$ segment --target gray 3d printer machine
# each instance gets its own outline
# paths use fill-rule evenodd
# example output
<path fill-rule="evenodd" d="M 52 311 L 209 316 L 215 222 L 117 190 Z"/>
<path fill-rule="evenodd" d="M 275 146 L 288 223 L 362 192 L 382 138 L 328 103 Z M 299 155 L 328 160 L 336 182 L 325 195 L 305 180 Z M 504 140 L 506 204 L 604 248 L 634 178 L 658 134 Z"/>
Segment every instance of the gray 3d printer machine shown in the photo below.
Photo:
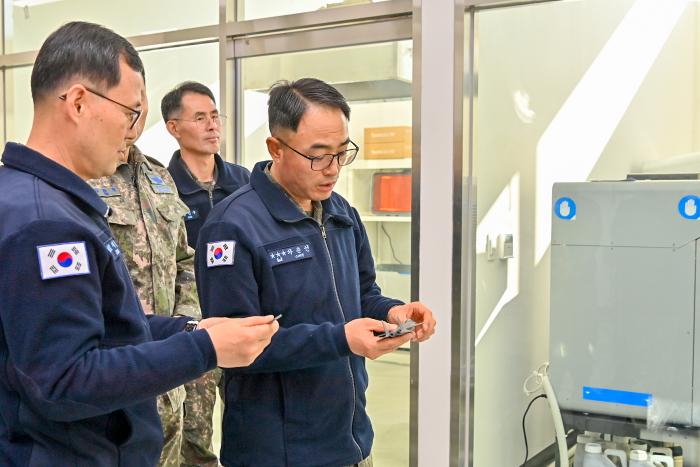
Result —
<path fill-rule="evenodd" d="M 696 180 L 668 179 L 603 182 L 559 183 L 553 186 L 550 301 L 550 377 L 567 428 L 680 442 L 685 452 L 686 465 L 699 466 L 698 429 L 700 425 L 700 314 L 700 288 L 698 240 L 700 236 L 700 181 Z"/>

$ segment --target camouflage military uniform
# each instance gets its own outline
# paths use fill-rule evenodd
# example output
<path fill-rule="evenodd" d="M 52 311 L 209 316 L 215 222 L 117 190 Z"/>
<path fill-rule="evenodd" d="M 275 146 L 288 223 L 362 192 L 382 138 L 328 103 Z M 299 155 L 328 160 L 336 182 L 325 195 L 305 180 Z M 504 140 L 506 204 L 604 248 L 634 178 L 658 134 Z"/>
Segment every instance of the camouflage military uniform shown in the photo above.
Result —
<path fill-rule="evenodd" d="M 134 284 L 145 313 L 169 316 L 184 315 L 201 318 L 198 302 L 193 266 L 194 252 L 187 244 L 186 232 L 183 217 L 190 210 L 179 199 L 175 185 L 167 170 L 158 161 L 144 156 L 136 146 L 132 146 L 129 155 L 129 162 L 121 164 L 113 176 L 90 181 L 94 189 L 111 208 L 109 223 L 123 253 Z M 183 405 L 185 397 L 185 388 L 180 386 L 157 398 L 158 408 L 164 432 L 165 442 L 159 465 L 180 467 L 183 430 Z"/>
<path fill-rule="evenodd" d="M 216 399 L 216 390 L 221 377 L 221 370 L 217 368 L 192 381 L 185 384 L 186 392 L 182 453 L 183 461 L 180 467 L 219 467 L 217 455 L 213 452 L 212 440 L 213 432 L 213 412 Z"/>

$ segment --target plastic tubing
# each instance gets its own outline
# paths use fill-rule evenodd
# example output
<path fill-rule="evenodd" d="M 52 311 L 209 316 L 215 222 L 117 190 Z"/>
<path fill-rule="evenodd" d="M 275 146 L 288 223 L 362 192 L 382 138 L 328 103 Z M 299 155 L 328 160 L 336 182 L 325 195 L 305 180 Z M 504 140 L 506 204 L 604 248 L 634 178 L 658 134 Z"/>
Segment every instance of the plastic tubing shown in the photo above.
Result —
<path fill-rule="evenodd" d="M 568 449 L 564 427 L 558 403 L 546 371 L 547 370 L 541 372 L 542 382 L 544 392 L 545 392 L 552 416 L 557 442 L 560 462 L 559 467 L 568 467 Z"/>

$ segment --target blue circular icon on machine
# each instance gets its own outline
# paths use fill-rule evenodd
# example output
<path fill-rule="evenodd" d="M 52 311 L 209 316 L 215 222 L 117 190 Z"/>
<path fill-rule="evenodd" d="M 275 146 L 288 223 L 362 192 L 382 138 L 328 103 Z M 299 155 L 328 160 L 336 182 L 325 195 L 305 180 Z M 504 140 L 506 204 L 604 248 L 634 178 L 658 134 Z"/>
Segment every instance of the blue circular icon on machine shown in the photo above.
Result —
<path fill-rule="evenodd" d="M 700 218 L 700 197 L 693 195 L 687 195 L 680 199 L 678 206 L 678 210 L 681 216 L 686 219 L 695 220 Z"/>
<path fill-rule="evenodd" d="M 563 220 L 570 220 L 576 217 L 576 204 L 572 198 L 566 197 L 562 197 L 557 200 L 554 206 L 554 212 L 557 217 Z"/>

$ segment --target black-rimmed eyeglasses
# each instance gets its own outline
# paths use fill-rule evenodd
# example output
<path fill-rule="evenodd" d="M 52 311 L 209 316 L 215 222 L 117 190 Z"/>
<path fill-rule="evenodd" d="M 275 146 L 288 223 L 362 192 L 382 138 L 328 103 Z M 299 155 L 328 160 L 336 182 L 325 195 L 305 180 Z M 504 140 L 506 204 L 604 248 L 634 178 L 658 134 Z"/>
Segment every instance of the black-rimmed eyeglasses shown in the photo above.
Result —
<path fill-rule="evenodd" d="M 139 119 L 142 112 L 141 110 L 138 110 L 112 99 L 104 95 L 99 92 L 87 87 L 84 87 L 87 91 L 104 99 L 120 106 L 130 112 L 130 124 L 129 129 L 133 128 Z M 58 99 L 65 100 L 67 95 L 63 94 Z"/>
<path fill-rule="evenodd" d="M 304 154 L 290 146 L 280 138 L 276 137 L 277 140 L 285 146 L 297 154 L 307 159 L 311 162 L 311 170 L 318 171 L 324 170 L 332 165 L 334 158 L 337 159 L 339 166 L 346 166 L 353 162 L 356 156 L 359 151 L 359 147 L 349 139 L 348 141 L 353 147 L 334 154 L 326 154 L 315 156 L 309 156 Z"/>

